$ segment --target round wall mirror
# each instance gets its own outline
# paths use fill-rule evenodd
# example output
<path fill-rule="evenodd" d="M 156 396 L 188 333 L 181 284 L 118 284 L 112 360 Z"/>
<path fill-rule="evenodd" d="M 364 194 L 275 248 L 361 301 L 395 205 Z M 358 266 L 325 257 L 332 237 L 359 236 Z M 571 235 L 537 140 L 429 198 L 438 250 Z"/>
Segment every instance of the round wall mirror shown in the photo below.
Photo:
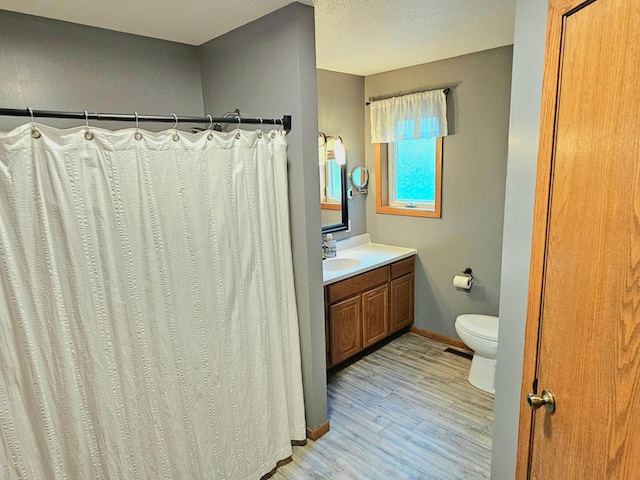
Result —
<path fill-rule="evenodd" d="M 362 166 L 357 166 L 352 170 L 351 175 L 351 182 L 353 186 L 357 189 L 361 189 L 365 188 L 368 182 L 369 176 L 368 170 Z"/>

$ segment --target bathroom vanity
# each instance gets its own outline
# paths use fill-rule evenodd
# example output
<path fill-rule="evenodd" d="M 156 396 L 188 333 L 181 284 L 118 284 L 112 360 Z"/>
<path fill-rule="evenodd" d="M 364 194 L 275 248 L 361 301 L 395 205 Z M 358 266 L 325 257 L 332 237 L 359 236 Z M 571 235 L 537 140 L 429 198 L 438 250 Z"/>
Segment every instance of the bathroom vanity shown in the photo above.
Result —
<path fill-rule="evenodd" d="M 369 243 L 339 252 L 337 259 L 325 260 L 325 315 L 325 324 L 327 368 L 335 366 L 396 332 L 413 324 L 414 318 L 415 272 L 415 250 Z"/>

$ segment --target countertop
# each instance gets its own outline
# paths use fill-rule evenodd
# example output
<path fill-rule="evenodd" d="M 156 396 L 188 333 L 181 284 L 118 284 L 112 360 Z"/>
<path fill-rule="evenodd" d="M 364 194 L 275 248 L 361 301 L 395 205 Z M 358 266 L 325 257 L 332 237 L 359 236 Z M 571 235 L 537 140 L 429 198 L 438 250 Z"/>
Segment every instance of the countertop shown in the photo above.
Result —
<path fill-rule="evenodd" d="M 346 269 L 334 271 L 328 271 L 323 268 L 323 285 L 327 285 L 374 269 L 409 257 L 417 253 L 417 249 L 406 248 L 374 243 L 370 243 L 370 238 L 368 234 L 360 235 L 359 236 L 337 242 L 337 258 L 349 258 L 358 260 L 360 262 L 357 266 Z"/>

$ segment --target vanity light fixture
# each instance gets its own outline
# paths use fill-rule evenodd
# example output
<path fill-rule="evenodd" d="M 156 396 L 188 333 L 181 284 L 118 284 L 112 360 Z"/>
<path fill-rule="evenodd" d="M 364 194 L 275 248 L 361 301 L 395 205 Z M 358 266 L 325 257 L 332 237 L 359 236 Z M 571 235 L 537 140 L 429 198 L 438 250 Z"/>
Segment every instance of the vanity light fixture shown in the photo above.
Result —
<path fill-rule="evenodd" d="M 326 135 L 322 132 L 318 132 L 319 163 L 319 165 L 324 165 L 328 158 L 333 158 L 338 165 L 346 165 L 346 153 L 342 139 L 340 136 L 336 136 Z"/>
<path fill-rule="evenodd" d="M 337 136 L 332 138 L 333 142 L 333 147 L 334 157 L 338 165 L 346 165 L 346 154 L 344 146 L 341 137 Z"/>
<path fill-rule="evenodd" d="M 318 132 L 318 139 L 319 161 L 319 166 L 325 166 L 327 159 L 327 138 L 325 134 L 321 132 Z"/>

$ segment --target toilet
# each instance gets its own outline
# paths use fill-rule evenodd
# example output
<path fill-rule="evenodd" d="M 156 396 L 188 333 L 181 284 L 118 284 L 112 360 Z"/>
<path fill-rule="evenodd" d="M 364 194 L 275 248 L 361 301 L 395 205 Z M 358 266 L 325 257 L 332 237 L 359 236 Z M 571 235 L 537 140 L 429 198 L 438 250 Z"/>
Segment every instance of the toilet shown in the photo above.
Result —
<path fill-rule="evenodd" d="M 469 373 L 468 380 L 475 387 L 490 393 L 495 394 L 495 373 L 497 353 L 499 317 L 475 314 L 464 314 L 458 316 L 455 323 L 456 332 L 460 338 L 474 353 Z"/>

